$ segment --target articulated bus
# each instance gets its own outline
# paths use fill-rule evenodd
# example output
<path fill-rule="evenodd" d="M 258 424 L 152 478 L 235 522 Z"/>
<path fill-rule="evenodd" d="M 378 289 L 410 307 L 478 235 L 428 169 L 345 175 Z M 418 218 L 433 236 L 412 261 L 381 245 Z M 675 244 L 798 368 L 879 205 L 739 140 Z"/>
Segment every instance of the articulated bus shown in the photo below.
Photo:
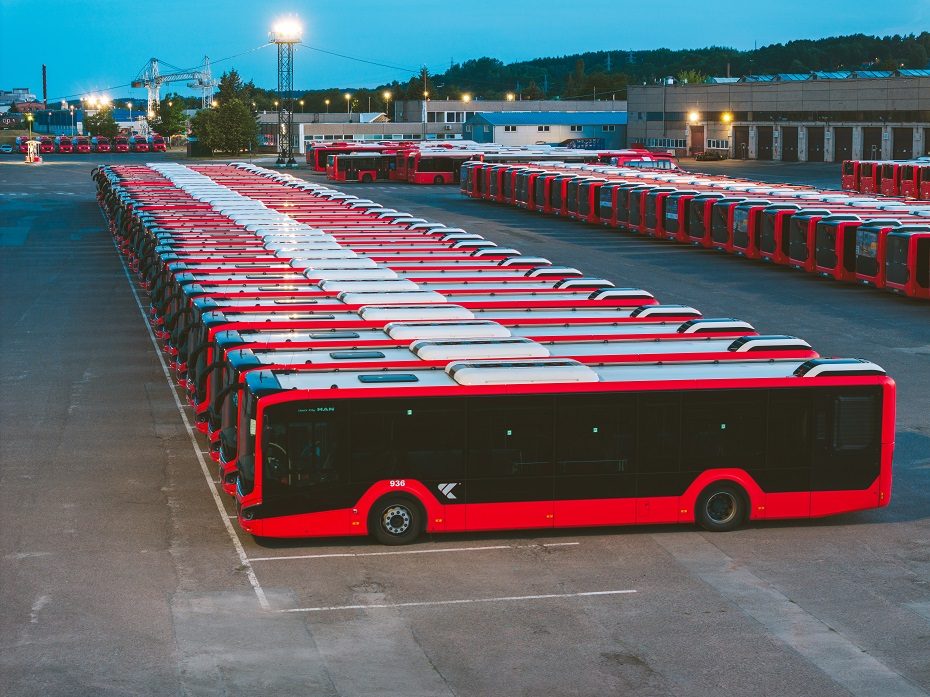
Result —
<path fill-rule="evenodd" d="M 890 501 L 894 424 L 894 382 L 875 364 L 856 359 L 654 365 L 585 365 L 565 358 L 527 361 L 453 361 L 443 369 L 296 372 L 285 370 L 250 371 L 242 386 L 238 437 L 237 513 L 242 528 L 258 537 L 371 535 L 385 544 L 411 543 L 422 533 L 691 522 L 713 531 L 729 531 L 749 520 L 816 517 L 884 506 Z"/>
<path fill-rule="evenodd" d="M 341 142 L 322 144 L 311 144 L 306 151 L 306 160 L 315 172 L 326 173 L 330 154 L 334 155 L 354 153 L 383 153 L 389 150 L 389 146 L 381 144 L 366 144 Z M 391 147 L 390 150 L 394 150 L 402 145 L 398 142 L 398 145 Z"/>

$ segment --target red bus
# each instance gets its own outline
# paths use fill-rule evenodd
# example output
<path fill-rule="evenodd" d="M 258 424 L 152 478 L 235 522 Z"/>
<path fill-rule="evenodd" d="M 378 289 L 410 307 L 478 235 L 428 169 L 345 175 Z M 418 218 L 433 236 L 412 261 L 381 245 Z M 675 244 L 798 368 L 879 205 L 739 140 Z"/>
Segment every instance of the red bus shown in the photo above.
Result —
<path fill-rule="evenodd" d="M 841 169 L 841 189 L 848 191 L 860 191 L 859 177 L 861 162 L 857 160 L 847 160 L 842 162 Z"/>
<path fill-rule="evenodd" d="M 55 138 L 55 143 L 58 153 L 72 153 L 73 151 L 72 139 L 68 136 L 59 136 Z"/>
<path fill-rule="evenodd" d="M 403 177 L 398 170 L 397 178 L 415 184 L 451 184 L 460 182 L 461 167 L 464 162 L 480 157 L 480 154 L 468 152 L 448 152 L 422 151 L 418 149 L 412 151 L 398 152 L 396 156 L 399 170 L 401 159 L 405 163 Z"/>
<path fill-rule="evenodd" d="M 129 138 L 129 145 L 131 150 L 138 153 L 143 152 L 148 152 L 150 148 L 147 140 L 144 136 L 138 135 L 134 135 Z"/>
<path fill-rule="evenodd" d="M 239 406 L 237 512 L 242 528 L 258 537 L 371 535 L 385 544 L 411 543 L 422 533 L 657 523 L 697 523 L 711 531 L 733 530 L 748 520 L 816 517 L 888 505 L 891 493 L 895 385 L 878 365 L 855 359 L 668 365 L 584 365 L 568 359 L 527 361 L 453 361 L 445 369 L 323 372 L 252 371 L 244 381 Z"/>
<path fill-rule="evenodd" d="M 111 147 L 109 139 L 104 136 L 95 136 L 91 138 L 91 145 L 94 152 L 110 152 Z"/>
<path fill-rule="evenodd" d="M 812 272 L 815 264 L 814 249 L 814 239 L 817 223 L 823 218 L 831 215 L 832 211 L 827 209 L 802 209 L 792 215 L 788 227 L 789 240 L 787 265 L 806 272 Z"/>
<path fill-rule="evenodd" d="M 387 146 L 378 143 L 364 144 L 344 142 L 335 142 L 323 144 L 312 144 L 307 147 L 305 158 L 314 171 L 326 173 L 330 155 L 354 153 L 378 153 L 393 152 L 404 144 L 400 142 L 393 146 Z"/>
<path fill-rule="evenodd" d="M 638 169 L 652 169 L 666 171 L 676 171 L 680 169 L 675 157 L 666 153 L 654 153 L 645 149 L 632 148 L 620 151 L 599 154 L 598 161 L 606 162 L 614 166 Z"/>
<path fill-rule="evenodd" d="M 885 287 L 886 259 L 886 244 L 888 234 L 902 227 L 902 223 L 897 220 L 874 220 L 863 224 L 856 229 L 856 281 L 879 288 Z"/>
<path fill-rule="evenodd" d="M 73 139 L 73 147 L 75 152 L 80 153 L 87 153 L 91 152 L 91 144 L 90 139 L 86 136 L 78 136 Z"/>
<path fill-rule="evenodd" d="M 130 150 L 129 139 L 125 136 L 121 136 L 114 137 L 113 147 L 114 152 L 129 152 Z"/>
<path fill-rule="evenodd" d="M 858 183 L 859 187 L 858 191 L 862 193 L 879 193 L 881 186 L 882 163 L 875 161 L 863 161 L 859 163 L 858 172 Z"/>
<path fill-rule="evenodd" d="M 30 139 L 28 136 L 17 136 L 15 140 L 15 144 L 17 149 L 19 153 L 24 154 L 28 153 L 28 146 L 27 144 Z"/>
<path fill-rule="evenodd" d="M 930 226 L 915 226 L 908 225 L 895 229 L 888 233 L 886 240 L 885 273 L 885 289 L 915 298 L 930 299 Z"/>
<path fill-rule="evenodd" d="M 381 153 L 361 152 L 351 152 L 353 153 L 336 154 L 330 155 L 330 162 L 327 166 L 327 178 L 336 181 L 351 181 L 365 183 L 387 180 L 394 162 L 394 156 Z"/>
<path fill-rule="evenodd" d="M 37 136 L 36 138 L 39 143 L 38 149 L 40 154 L 44 154 L 53 153 L 55 150 L 55 145 L 54 141 L 51 137 L 47 136 Z"/>
<path fill-rule="evenodd" d="M 211 457 L 220 464 L 220 479 L 226 492 L 233 495 L 237 476 L 236 435 L 238 423 L 238 393 L 250 372 L 257 370 L 288 370 L 298 372 L 311 372 L 351 370 L 384 370 L 444 368 L 451 360 L 529 360 L 544 357 L 578 360 L 583 363 L 635 364 L 660 362 L 664 364 L 694 361 L 758 361 L 818 358 L 807 343 L 794 337 L 749 335 L 735 338 L 710 338 L 696 339 L 674 334 L 660 334 L 653 338 L 597 342 L 585 336 L 566 336 L 556 341 L 538 342 L 531 338 L 513 337 L 497 339 L 415 340 L 409 345 L 379 341 L 376 345 L 361 343 L 336 348 L 320 346 L 295 349 L 287 346 L 225 349 L 221 367 L 211 375 L 214 396 L 209 411 L 209 431 L 211 442 Z"/>
<path fill-rule="evenodd" d="M 164 137 L 158 134 L 150 134 L 147 139 L 150 150 L 154 152 L 166 152 L 167 147 Z"/>
<path fill-rule="evenodd" d="M 816 224 L 814 242 L 814 272 L 841 281 L 855 281 L 856 265 L 856 230 L 864 223 L 857 215 L 835 214 L 820 219 Z"/>

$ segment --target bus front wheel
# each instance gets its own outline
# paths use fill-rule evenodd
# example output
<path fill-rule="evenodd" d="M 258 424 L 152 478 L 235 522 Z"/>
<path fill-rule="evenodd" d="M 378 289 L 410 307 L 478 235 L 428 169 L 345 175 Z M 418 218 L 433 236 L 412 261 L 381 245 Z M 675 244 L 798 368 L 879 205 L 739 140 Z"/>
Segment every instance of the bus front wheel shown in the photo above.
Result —
<path fill-rule="evenodd" d="M 425 518 L 421 507 L 418 502 L 406 496 L 389 495 L 378 500 L 372 507 L 369 519 L 369 530 L 378 542 L 388 545 L 402 545 L 414 542 L 423 530 Z"/>
<path fill-rule="evenodd" d="M 706 530 L 716 532 L 724 532 L 736 529 L 746 520 L 748 511 L 748 497 L 742 488 L 732 483 L 720 482 L 711 485 L 704 490 L 698 498 L 696 514 L 697 523 Z"/>

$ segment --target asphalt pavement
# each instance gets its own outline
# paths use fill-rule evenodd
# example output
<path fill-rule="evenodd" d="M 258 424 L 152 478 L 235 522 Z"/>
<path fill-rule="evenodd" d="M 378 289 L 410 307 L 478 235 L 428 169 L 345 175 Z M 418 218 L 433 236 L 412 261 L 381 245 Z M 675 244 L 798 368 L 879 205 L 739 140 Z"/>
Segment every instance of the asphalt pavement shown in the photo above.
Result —
<path fill-rule="evenodd" d="M 96 203 L 88 158 L 51 159 L 38 169 L 0 159 L 0 346 L 3 399 L 0 403 L 0 673 L 4 694 L 18 695 L 684 695 L 928 695 L 930 686 L 930 305 L 779 268 L 462 198 L 455 187 L 343 186 L 387 205 L 465 229 L 627 286 L 647 288 L 663 301 L 693 304 L 707 315 L 748 319 L 761 332 L 801 335 L 823 354 L 863 356 L 883 365 L 899 384 L 894 496 L 888 508 L 814 521 L 761 523 L 721 536 L 675 526 L 435 536 L 407 549 L 387 549 L 363 539 L 285 541 L 259 544 L 233 527 L 231 502 L 218 491 L 204 460 L 205 440 L 189 432 L 189 411 L 178 403 Z M 828 176 L 815 165 L 785 165 L 794 180 Z"/>

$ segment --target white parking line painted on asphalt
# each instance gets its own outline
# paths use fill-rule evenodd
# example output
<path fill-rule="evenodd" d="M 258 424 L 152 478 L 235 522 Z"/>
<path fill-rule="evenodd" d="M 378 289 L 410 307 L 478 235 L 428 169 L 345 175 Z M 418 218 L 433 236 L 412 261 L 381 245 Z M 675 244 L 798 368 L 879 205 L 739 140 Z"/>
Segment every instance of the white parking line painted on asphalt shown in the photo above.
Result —
<path fill-rule="evenodd" d="M 231 523 L 197 440 L 189 419 L 178 396 L 168 367 L 148 319 L 148 315 L 143 306 L 137 290 L 125 262 L 114 239 L 114 244 L 127 281 L 141 315 L 165 378 L 183 424 L 187 432 L 195 454 L 214 501 L 241 565 L 262 609 L 269 610 L 270 604 L 249 560 L 244 548 Z"/>
<path fill-rule="evenodd" d="M 348 552 L 262 557 L 252 557 L 248 561 L 255 562 L 280 561 L 314 559 L 341 558 L 376 557 L 389 556 L 468 552 L 475 552 L 514 549 L 524 549 L 537 547 L 578 546 L 580 542 L 566 542 L 562 543 L 553 543 L 538 545 L 501 545 L 453 548 L 436 548 L 374 552 Z"/>
<path fill-rule="evenodd" d="M 572 593 L 540 594 L 534 595 L 445 600 L 391 603 L 310 607 L 279 610 L 284 613 L 311 613 L 333 611 L 368 609 L 387 609 L 463 605 L 502 602 L 523 602 L 540 600 L 596 597 L 636 594 L 638 591 L 634 589 L 595 591 Z"/>

